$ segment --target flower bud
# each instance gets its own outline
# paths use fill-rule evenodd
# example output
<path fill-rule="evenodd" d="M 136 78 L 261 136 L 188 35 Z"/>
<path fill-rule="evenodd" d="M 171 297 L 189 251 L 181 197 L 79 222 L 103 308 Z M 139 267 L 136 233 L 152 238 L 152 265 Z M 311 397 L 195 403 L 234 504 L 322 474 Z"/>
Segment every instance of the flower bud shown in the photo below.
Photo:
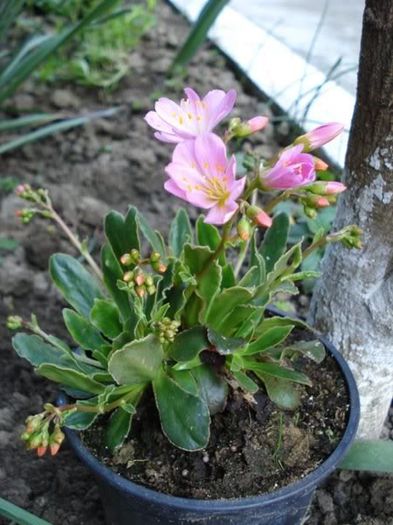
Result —
<path fill-rule="evenodd" d="M 6 324 L 7 328 L 11 330 L 16 330 L 22 328 L 23 325 L 23 321 L 21 317 L 19 316 L 9 316 L 7 319 Z"/>
<path fill-rule="evenodd" d="M 317 157 L 314 156 L 314 164 L 315 170 L 320 171 L 325 171 L 329 168 L 328 164 L 321 159 Z"/>
<path fill-rule="evenodd" d="M 159 252 L 153 252 L 150 257 L 150 262 L 153 263 L 158 262 L 160 260 L 161 256 Z"/>
<path fill-rule="evenodd" d="M 256 206 L 249 206 L 246 211 L 246 215 L 259 227 L 269 228 L 272 224 L 272 220 L 270 216 L 260 208 Z"/>
<path fill-rule="evenodd" d="M 307 206 L 304 206 L 304 211 L 305 215 L 311 219 L 315 219 L 317 217 L 317 213 L 315 209 L 316 208 L 311 208 Z"/>
<path fill-rule="evenodd" d="M 240 220 L 237 225 L 237 232 L 241 240 L 246 241 L 250 239 L 252 232 L 252 228 L 247 218 L 243 216 Z"/>
<path fill-rule="evenodd" d="M 136 286 L 135 289 L 135 291 L 138 296 L 138 297 L 143 298 L 146 294 L 146 290 L 144 286 Z"/>
<path fill-rule="evenodd" d="M 142 286 L 145 282 L 145 275 L 143 273 L 138 273 L 134 279 L 134 281 L 138 287 Z"/>
<path fill-rule="evenodd" d="M 123 276 L 123 281 L 127 283 L 131 282 L 133 280 L 134 276 L 134 272 L 130 271 L 127 271 Z"/>
<path fill-rule="evenodd" d="M 47 446 L 40 446 L 38 447 L 37 448 L 37 456 L 40 457 L 44 456 L 47 450 Z"/>
<path fill-rule="evenodd" d="M 150 286 L 154 285 L 154 281 L 151 275 L 146 275 L 145 278 L 145 282 L 146 286 Z"/>
<path fill-rule="evenodd" d="M 135 264 L 138 264 L 140 262 L 141 256 L 140 252 L 136 249 L 132 249 L 130 253 L 132 260 Z"/>
<path fill-rule="evenodd" d="M 153 295 L 156 291 L 156 287 L 153 285 L 147 287 L 147 291 L 149 295 Z"/>
<path fill-rule="evenodd" d="M 167 267 L 166 265 L 162 263 L 158 263 L 156 268 L 153 268 L 159 273 L 164 273 L 166 271 Z"/>
<path fill-rule="evenodd" d="M 50 452 L 51 456 L 55 456 L 58 452 L 60 448 L 60 444 L 54 443 L 49 446 L 50 450 Z"/>
<path fill-rule="evenodd" d="M 26 184 L 20 184 L 16 187 L 15 191 L 16 195 L 22 197 L 24 196 L 22 195 L 31 190 L 31 189 L 30 185 Z"/>
<path fill-rule="evenodd" d="M 133 265 L 133 260 L 130 254 L 128 253 L 126 253 L 122 255 L 120 259 L 121 264 L 125 266 L 130 266 L 132 263 Z"/>
<path fill-rule="evenodd" d="M 333 122 L 320 126 L 309 132 L 297 138 L 294 142 L 294 144 L 303 144 L 305 152 L 311 151 L 318 148 L 331 141 L 343 131 L 344 127 L 342 124 Z"/>
<path fill-rule="evenodd" d="M 265 128 L 268 122 L 268 118 L 261 116 L 257 116 L 252 118 L 247 121 L 242 121 L 238 118 L 231 119 L 228 130 L 231 136 L 239 138 L 244 138 L 252 134 Z"/>

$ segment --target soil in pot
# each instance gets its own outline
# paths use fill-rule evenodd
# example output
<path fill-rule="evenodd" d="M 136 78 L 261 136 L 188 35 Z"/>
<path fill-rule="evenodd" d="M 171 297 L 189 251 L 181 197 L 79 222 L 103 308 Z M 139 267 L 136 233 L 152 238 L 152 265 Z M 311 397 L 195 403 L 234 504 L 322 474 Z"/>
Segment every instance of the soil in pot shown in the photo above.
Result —
<path fill-rule="evenodd" d="M 301 389 L 301 401 L 298 409 L 292 412 L 279 410 L 263 392 L 256 394 L 257 405 L 249 404 L 240 393 L 236 392 L 229 398 L 225 411 L 212 417 L 210 444 L 205 450 L 191 453 L 182 451 L 171 445 L 162 433 L 157 412 L 151 394 L 146 396 L 135 418 L 130 436 L 122 447 L 113 456 L 101 445 L 105 419 L 83 433 L 83 441 L 101 461 L 126 478 L 164 493 L 190 498 L 209 499 L 236 498 L 255 495 L 275 490 L 299 479 L 311 472 L 331 454 L 345 430 L 348 411 L 348 397 L 344 381 L 333 358 L 328 355 L 321 365 L 304 361 L 302 363 L 314 386 Z"/>

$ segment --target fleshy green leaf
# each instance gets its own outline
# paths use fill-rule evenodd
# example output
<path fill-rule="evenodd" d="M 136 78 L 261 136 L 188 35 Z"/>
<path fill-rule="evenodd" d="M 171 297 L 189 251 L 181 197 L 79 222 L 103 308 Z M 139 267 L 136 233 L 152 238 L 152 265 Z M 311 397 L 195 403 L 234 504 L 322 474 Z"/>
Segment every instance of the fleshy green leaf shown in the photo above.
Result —
<path fill-rule="evenodd" d="M 258 374 L 258 375 L 264 384 L 269 397 L 276 405 L 285 410 L 294 410 L 300 405 L 300 394 L 299 390 L 295 384 L 287 380 L 278 379 L 277 377 L 267 376 L 269 375 Z"/>
<path fill-rule="evenodd" d="M 225 320 L 226 316 L 230 314 L 233 309 L 237 306 L 250 303 L 253 296 L 251 291 L 242 287 L 237 286 L 225 289 L 213 300 L 207 319 L 208 326 L 220 332 L 221 325 Z"/>
<path fill-rule="evenodd" d="M 104 229 L 107 238 L 118 261 L 122 255 L 131 251 L 131 249 L 140 250 L 137 224 L 136 219 L 137 212 L 134 207 L 130 207 L 126 217 L 116 211 L 112 211 L 107 214 L 104 220 Z"/>
<path fill-rule="evenodd" d="M 24 333 L 18 333 L 12 338 L 12 343 L 15 350 L 19 356 L 29 361 L 32 366 L 37 367 L 44 363 L 50 363 L 55 365 L 73 368 L 77 366 L 75 358 L 67 351 L 51 345 L 43 341 L 41 337 Z"/>
<path fill-rule="evenodd" d="M 349 451 L 337 468 L 343 469 L 375 472 L 384 472 L 392 474 L 393 472 L 393 441 L 380 439 L 378 440 L 360 440 L 353 443 Z"/>
<path fill-rule="evenodd" d="M 191 227 L 190 221 L 187 213 L 184 208 L 179 208 L 174 219 L 171 224 L 169 235 L 169 243 L 172 251 L 175 257 L 179 257 L 180 256 L 185 244 L 193 241 L 193 233 Z"/>
<path fill-rule="evenodd" d="M 58 383 L 63 384 L 74 389 L 81 390 L 85 392 L 90 392 L 94 394 L 98 394 L 104 391 L 105 387 L 101 384 L 83 373 L 73 369 L 60 367 L 52 364 L 44 363 L 39 366 L 36 371 L 40 375 Z"/>
<path fill-rule="evenodd" d="M 112 354 L 108 362 L 108 370 L 118 384 L 142 384 L 153 380 L 157 375 L 160 369 L 163 357 L 163 351 L 158 339 L 151 334 L 143 339 L 135 340 Z"/>
<path fill-rule="evenodd" d="M 204 400 L 187 392 L 178 384 L 165 373 L 161 373 L 153 382 L 153 389 L 163 431 L 171 443 L 183 450 L 192 451 L 203 449 L 207 445 L 209 438 L 209 431 L 210 419 L 208 407 Z"/>
<path fill-rule="evenodd" d="M 290 315 L 285 315 L 284 317 L 280 317 L 276 316 L 265 318 L 263 320 L 259 325 L 256 330 L 256 335 L 261 335 L 271 328 L 279 326 L 287 326 L 291 324 L 310 331 L 314 331 L 312 327 L 305 322 L 298 318 L 294 317 Z"/>
<path fill-rule="evenodd" d="M 195 396 L 199 396 L 199 388 L 197 383 L 195 379 L 190 370 L 186 369 L 182 370 L 178 370 L 171 368 L 169 373 L 171 378 L 184 390 L 189 393 Z"/>
<path fill-rule="evenodd" d="M 83 348 L 89 350 L 94 350 L 99 349 L 101 345 L 106 345 L 106 340 L 101 335 L 99 331 L 93 326 L 90 323 L 87 319 L 71 309 L 63 309 L 63 315 L 64 321 L 68 331 L 76 343 L 77 343 Z"/>
<path fill-rule="evenodd" d="M 6 518 L 6 523 L 22 525 L 53 525 L 47 521 L 40 518 L 34 515 L 6 500 L 0 497 L 0 516 Z"/>
<path fill-rule="evenodd" d="M 241 371 L 235 371 L 237 370 L 233 371 L 232 372 L 234 377 L 239 384 L 242 389 L 251 393 L 251 394 L 255 394 L 259 389 L 259 386 L 245 373 Z"/>
<path fill-rule="evenodd" d="M 238 348 L 244 344 L 244 340 L 239 338 L 232 338 L 224 337 L 214 330 L 209 328 L 207 332 L 207 335 L 210 342 L 217 350 L 219 354 L 223 355 L 227 355 L 232 353 Z"/>
<path fill-rule="evenodd" d="M 84 430 L 90 427 L 98 417 L 98 413 L 90 412 L 80 412 L 76 411 L 66 416 L 64 422 L 66 427 L 79 431 Z"/>
<path fill-rule="evenodd" d="M 117 305 L 123 322 L 127 321 L 131 315 L 131 309 L 127 292 L 120 290 L 117 285 L 118 280 L 121 280 L 123 276 L 123 272 L 119 262 L 116 258 L 110 245 L 107 244 L 102 247 L 101 257 L 104 280 L 106 286 Z"/>
<path fill-rule="evenodd" d="M 236 278 L 234 272 L 233 266 L 229 263 L 222 267 L 222 278 L 221 287 L 224 288 L 230 288 L 235 286 L 236 284 Z"/>
<path fill-rule="evenodd" d="M 261 373 L 261 380 L 266 375 L 274 377 L 285 380 L 292 381 L 296 383 L 303 384 L 308 386 L 312 386 L 311 380 L 304 374 L 291 369 L 285 368 L 275 363 L 259 362 L 248 360 L 244 360 L 244 364 L 245 368 L 254 372 L 259 376 Z"/>
<path fill-rule="evenodd" d="M 130 404 L 128 404 L 127 410 L 120 407 L 115 410 L 111 416 L 105 430 L 105 445 L 113 452 L 118 447 L 122 445 L 125 439 L 130 432 L 133 415 L 135 412 L 135 408 Z"/>
<path fill-rule="evenodd" d="M 203 217 L 199 216 L 196 223 L 197 240 L 199 245 L 209 247 L 213 252 L 217 249 L 220 244 L 221 240 L 220 234 L 217 228 L 211 224 L 205 223 Z M 221 265 L 225 265 L 225 255 L 223 252 L 219 257 L 219 261 Z"/>
<path fill-rule="evenodd" d="M 153 230 L 147 221 L 142 214 L 138 212 L 136 217 L 137 219 L 137 223 L 141 232 L 142 232 L 145 238 L 151 246 L 153 250 L 161 254 L 162 258 L 166 256 L 166 252 L 165 243 L 164 243 L 161 235 L 157 231 Z"/>
<path fill-rule="evenodd" d="M 264 333 L 257 339 L 251 343 L 241 352 L 242 356 L 252 355 L 263 352 L 270 348 L 274 347 L 284 341 L 288 336 L 295 326 L 289 324 L 284 326 L 278 326 L 271 328 Z"/>
<path fill-rule="evenodd" d="M 94 303 L 94 305 L 90 313 L 90 319 L 93 325 L 106 336 L 111 339 L 115 339 L 122 331 L 122 325 L 120 321 L 118 308 L 110 301 L 101 299 L 97 299 Z"/>
<path fill-rule="evenodd" d="M 102 294 L 97 282 L 87 270 L 73 257 L 68 254 L 55 254 L 50 257 L 49 267 L 51 278 L 68 303 L 76 309 L 83 316 L 87 318 L 96 298 L 101 298 Z"/>
<path fill-rule="evenodd" d="M 195 326 L 176 335 L 173 343 L 170 348 L 170 354 L 173 359 L 180 362 L 190 361 L 197 357 L 201 351 L 209 347 L 209 341 L 207 337 L 206 329 L 201 326 Z"/>
<path fill-rule="evenodd" d="M 297 352 L 302 354 L 317 363 L 321 363 L 324 359 L 326 355 L 326 351 L 323 343 L 318 340 L 312 341 L 298 341 L 284 348 L 283 351 L 288 352 Z"/>
<path fill-rule="evenodd" d="M 205 401 L 211 414 L 213 415 L 221 411 L 225 408 L 228 392 L 228 386 L 226 382 L 214 372 L 212 368 L 206 365 L 191 369 L 191 373 L 195 379 L 199 388 L 200 395 Z"/>
<path fill-rule="evenodd" d="M 259 252 L 262 256 L 266 264 L 266 271 L 270 272 L 273 268 L 275 264 L 283 254 L 285 251 L 287 244 L 289 229 L 289 216 L 285 213 L 279 213 L 273 220 L 272 226 L 266 231 L 263 241 L 260 247 Z"/>

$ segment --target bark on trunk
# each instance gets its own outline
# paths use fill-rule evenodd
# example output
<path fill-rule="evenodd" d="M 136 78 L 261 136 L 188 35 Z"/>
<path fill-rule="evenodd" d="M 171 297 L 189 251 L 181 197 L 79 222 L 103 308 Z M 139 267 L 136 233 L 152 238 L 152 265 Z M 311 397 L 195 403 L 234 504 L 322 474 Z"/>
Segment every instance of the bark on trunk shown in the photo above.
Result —
<path fill-rule="evenodd" d="M 340 245 L 329 246 L 323 265 L 323 275 L 315 290 L 311 305 L 310 322 L 329 336 L 348 360 L 357 380 L 361 398 L 361 421 L 358 436 L 362 438 L 379 438 L 393 395 L 393 0 L 366 0 L 360 58 L 357 101 L 353 118 L 347 154 L 344 181 L 349 190 L 340 198 L 334 230 L 349 224 L 358 224 L 364 231 L 364 247 L 360 250 L 348 250 Z"/>

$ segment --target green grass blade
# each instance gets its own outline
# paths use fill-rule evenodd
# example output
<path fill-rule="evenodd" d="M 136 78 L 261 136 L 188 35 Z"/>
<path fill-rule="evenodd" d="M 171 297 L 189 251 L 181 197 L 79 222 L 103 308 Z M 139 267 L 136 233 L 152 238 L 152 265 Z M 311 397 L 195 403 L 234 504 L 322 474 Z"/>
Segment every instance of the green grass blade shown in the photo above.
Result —
<path fill-rule="evenodd" d="M 82 30 L 87 26 L 106 15 L 120 0 L 103 0 L 82 19 L 78 22 L 69 26 L 54 36 L 48 36 L 36 37 L 28 42 L 16 55 L 0 75 L 0 103 L 13 94 L 17 87 L 42 63 L 61 46 L 71 39 L 74 35 Z"/>
<path fill-rule="evenodd" d="M 0 132 L 5 131 L 10 131 L 18 129 L 29 126 L 34 126 L 57 120 L 63 119 L 67 116 L 63 113 L 54 113 L 50 114 L 46 113 L 40 113 L 38 114 L 32 114 L 17 118 L 0 121 Z"/>
<path fill-rule="evenodd" d="M 229 0 L 209 0 L 204 7 L 192 28 L 185 42 L 179 51 L 174 60 L 172 65 L 172 69 L 183 67 L 192 59 L 200 47 L 206 39 L 209 30 L 218 16 Z"/>
<path fill-rule="evenodd" d="M 338 468 L 349 470 L 356 470 L 378 472 L 393 473 L 393 440 L 359 440 L 354 443 Z"/>
<path fill-rule="evenodd" d="M 3 144 L 0 144 L 0 155 L 31 142 L 38 140 L 50 135 L 76 127 L 98 118 L 102 118 L 111 116 L 118 112 L 121 108 L 110 108 L 110 109 L 89 113 L 85 115 L 57 122 L 40 128 Z"/>
<path fill-rule="evenodd" d="M 4 499 L 0 497 L 0 516 L 2 516 L 20 525 L 51 525 L 50 523 L 32 514 Z"/>
<path fill-rule="evenodd" d="M 20 12 L 25 0 L 6 0 L 1 2 L 0 3 L 0 41 L 3 41 L 6 35 L 8 28 L 13 24 Z"/>

